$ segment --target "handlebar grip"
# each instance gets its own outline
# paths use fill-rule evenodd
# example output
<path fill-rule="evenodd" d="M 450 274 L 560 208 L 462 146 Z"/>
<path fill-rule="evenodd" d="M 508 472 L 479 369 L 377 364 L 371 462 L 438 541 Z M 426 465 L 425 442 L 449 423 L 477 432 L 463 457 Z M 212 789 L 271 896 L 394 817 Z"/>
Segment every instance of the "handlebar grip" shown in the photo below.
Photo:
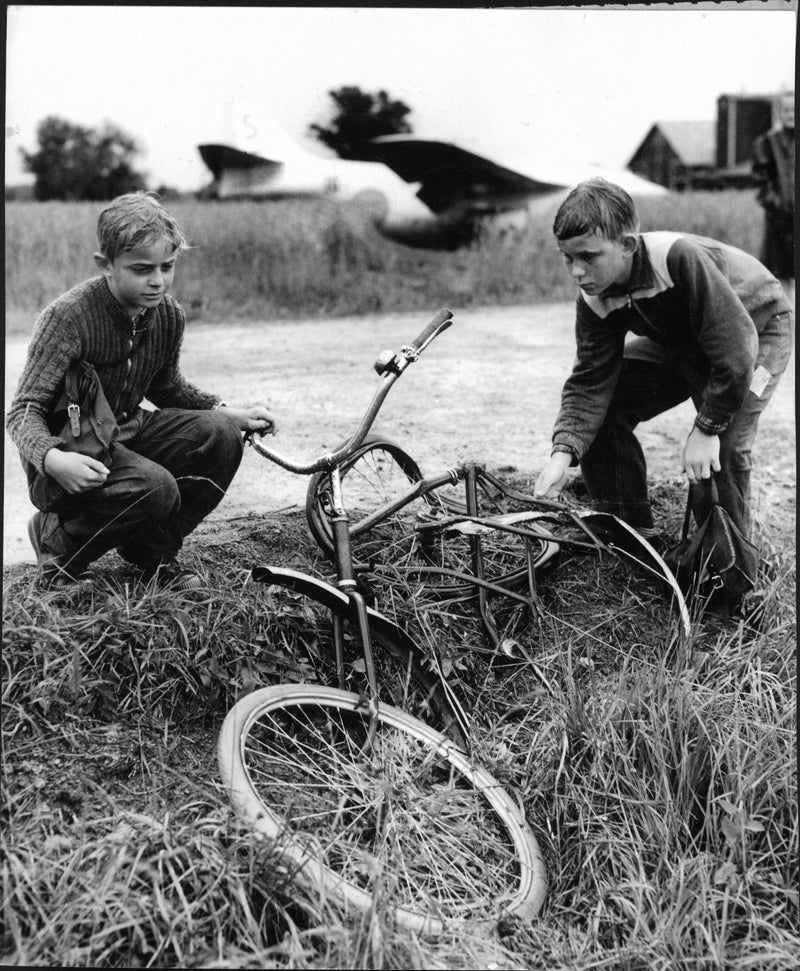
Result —
<path fill-rule="evenodd" d="M 416 339 L 411 342 L 410 346 L 418 350 L 428 342 L 441 331 L 450 326 L 452 322 L 452 311 L 445 308 L 438 312 Z"/>

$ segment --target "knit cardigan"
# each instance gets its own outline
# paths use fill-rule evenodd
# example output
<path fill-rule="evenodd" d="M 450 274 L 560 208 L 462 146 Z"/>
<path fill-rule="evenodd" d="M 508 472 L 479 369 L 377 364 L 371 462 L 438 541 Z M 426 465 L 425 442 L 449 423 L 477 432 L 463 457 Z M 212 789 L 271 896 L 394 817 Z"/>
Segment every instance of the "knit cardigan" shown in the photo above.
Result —
<path fill-rule="evenodd" d="M 168 294 L 155 308 L 150 308 L 134 322 L 113 296 L 103 275 L 81 283 L 51 303 L 38 318 L 30 344 L 26 363 L 7 417 L 7 429 L 23 460 L 42 472 L 45 454 L 51 449 L 65 444 L 65 440 L 53 434 L 49 425 L 53 409 L 63 389 L 66 370 L 74 362 L 83 358 L 95 366 L 106 396 L 120 423 L 134 413 L 145 397 L 155 406 L 207 410 L 221 402 L 219 397 L 199 390 L 184 378 L 178 365 L 185 326 L 185 314 L 177 301 Z"/>

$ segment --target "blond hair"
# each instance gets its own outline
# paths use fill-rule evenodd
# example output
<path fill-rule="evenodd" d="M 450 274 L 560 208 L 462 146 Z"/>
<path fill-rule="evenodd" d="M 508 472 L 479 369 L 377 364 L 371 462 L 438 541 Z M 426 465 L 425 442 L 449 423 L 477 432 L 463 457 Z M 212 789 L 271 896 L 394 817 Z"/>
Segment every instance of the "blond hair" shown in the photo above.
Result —
<path fill-rule="evenodd" d="M 177 222 L 162 205 L 156 193 L 141 191 L 122 195 L 116 198 L 100 213 L 97 223 L 97 238 L 101 253 L 110 261 L 138 246 L 164 237 L 174 244 L 177 252 L 190 247 Z"/>

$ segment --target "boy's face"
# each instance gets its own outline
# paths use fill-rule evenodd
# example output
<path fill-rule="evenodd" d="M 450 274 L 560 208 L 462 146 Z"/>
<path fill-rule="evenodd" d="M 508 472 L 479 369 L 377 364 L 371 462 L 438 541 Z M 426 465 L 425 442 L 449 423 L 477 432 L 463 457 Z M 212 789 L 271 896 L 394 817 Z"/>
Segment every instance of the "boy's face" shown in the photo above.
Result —
<path fill-rule="evenodd" d="M 599 295 L 612 286 L 626 286 L 630 278 L 633 254 L 636 252 L 637 238 L 634 234 L 628 234 L 617 240 L 610 240 L 594 231 L 567 239 L 559 240 L 557 244 L 572 278 L 584 293 L 591 295 Z"/>
<path fill-rule="evenodd" d="M 99 253 L 95 253 L 95 260 L 105 276 L 112 294 L 130 316 L 135 317 L 143 310 L 157 305 L 172 284 L 178 255 L 174 243 L 162 236 L 150 243 L 146 243 L 124 252 L 111 261 Z"/>

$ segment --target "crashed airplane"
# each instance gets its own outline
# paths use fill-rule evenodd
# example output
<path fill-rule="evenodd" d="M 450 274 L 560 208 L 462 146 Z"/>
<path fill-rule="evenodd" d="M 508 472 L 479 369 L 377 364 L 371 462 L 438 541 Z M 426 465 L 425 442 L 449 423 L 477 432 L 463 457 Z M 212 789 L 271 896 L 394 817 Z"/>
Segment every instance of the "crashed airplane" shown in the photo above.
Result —
<path fill-rule="evenodd" d="M 504 164 L 446 142 L 405 135 L 384 136 L 369 143 L 373 161 L 355 161 L 313 155 L 273 126 L 268 136 L 262 129 L 243 144 L 203 143 L 197 148 L 214 178 L 206 193 L 217 199 L 265 199 L 326 197 L 364 207 L 380 233 L 393 240 L 411 246 L 454 249 L 473 240 L 479 227 L 488 220 L 525 220 L 533 204 L 557 198 L 578 182 L 598 174 L 622 186 L 634 196 L 667 194 L 665 190 L 625 169 L 611 169 L 590 165 L 577 166 L 558 162 L 532 164 L 523 160 Z"/>

